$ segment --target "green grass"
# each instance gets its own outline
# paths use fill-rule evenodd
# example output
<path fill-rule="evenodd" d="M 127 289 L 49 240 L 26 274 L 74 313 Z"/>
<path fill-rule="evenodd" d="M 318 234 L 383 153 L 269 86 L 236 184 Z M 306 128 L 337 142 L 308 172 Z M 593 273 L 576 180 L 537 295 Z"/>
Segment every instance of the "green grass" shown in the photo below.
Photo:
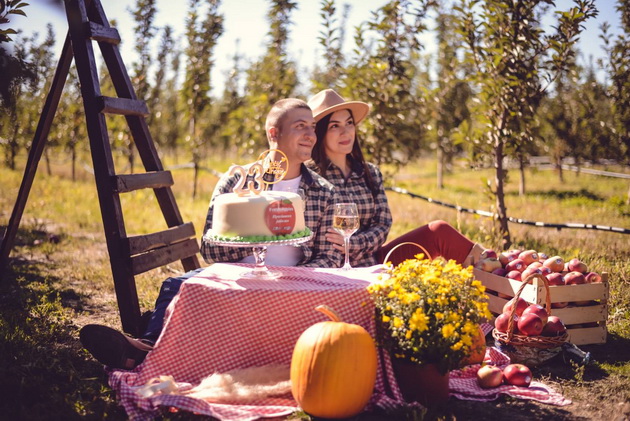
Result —
<path fill-rule="evenodd" d="M 93 176 L 81 169 L 76 182 L 71 181 L 67 164 L 62 163 L 52 166 L 52 176 L 46 175 L 43 165 L 38 171 L 11 256 L 11 266 L 2 276 L 0 287 L 0 389 L 0 419 L 126 419 L 125 411 L 117 405 L 102 368 L 79 346 L 78 331 L 83 324 L 96 322 L 120 327 L 98 202 Z M 526 401 L 503 398 L 491 403 L 451 400 L 447 406 L 428 413 L 425 418 L 454 419 L 471 419 L 507 417 L 518 419 L 569 419 L 586 418 L 609 419 L 619 416 L 620 405 L 630 400 L 630 367 L 627 350 L 630 342 L 630 236 L 610 232 L 568 229 L 558 230 L 510 224 L 514 247 L 530 248 L 568 258 L 579 257 L 597 271 L 609 273 L 610 290 L 607 345 L 583 347 L 593 353 L 596 362 L 584 369 L 559 362 L 535 370 L 535 376 L 553 385 L 575 402 L 569 407 L 557 408 Z M 506 196 L 508 215 L 530 220 L 559 223 L 576 222 L 630 228 L 630 208 L 626 203 L 628 180 L 608 178 L 565 172 L 565 182 L 560 182 L 555 172 L 527 170 L 527 195 L 518 196 L 517 171 L 511 172 Z M 485 181 L 493 177 L 491 170 L 470 170 L 460 163 L 445 179 L 445 189 L 435 188 L 435 164 L 428 159 L 411 164 L 391 177 L 392 184 L 421 195 L 475 209 L 492 210 L 494 205 L 485 192 Z M 390 239 L 434 219 L 443 219 L 456 226 L 471 239 L 489 247 L 496 247 L 500 241 L 490 219 L 453 210 L 393 192 L 387 192 L 394 218 Z M 192 222 L 200 234 L 216 177 L 207 172 L 202 172 L 197 198 L 192 198 L 192 170 L 174 170 L 174 192 L 184 219 Z M 164 229 L 165 225 L 152 192 L 129 193 L 122 198 L 127 234 L 138 234 Z M 23 173 L 4 169 L 0 170 L 0 227 L 7 226 Z M 138 277 L 138 290 L 142 308 L 152 308 L 162 280 L 180 267 L 176 264 Z M 363 414 L 356 419 L 422 419 L 420 413 L 384 414 Z M 226 159 L 222 162 L 208 162 L 203 165 L 223 172 L 234 159 Z M 188 419 L 192 415 L 181 412 L 167 415 L 164 419 Z M 307 415 L 296 413 L 292 419 L 307 419 Z M 613 171 L 629 171 L 625 168 L 608 168 Z"/>

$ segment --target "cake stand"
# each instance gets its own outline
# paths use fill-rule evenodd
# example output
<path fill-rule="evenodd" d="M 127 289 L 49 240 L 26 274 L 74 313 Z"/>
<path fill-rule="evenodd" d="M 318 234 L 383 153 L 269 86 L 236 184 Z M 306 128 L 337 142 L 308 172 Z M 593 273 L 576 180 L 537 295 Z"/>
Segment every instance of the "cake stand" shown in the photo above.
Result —
<path fill-rule="evenodd" d="M 252 248 L 255 261 L 255 265 L 253 270 L 247 271 L 241 274 L 242 278 L 268 280 L 274 280 L 282 276 L 281 271 L 273 271 L 268 269 L 265 264 L 266 253 L 268 246 L 277 246 L 296 245 L 304 243 L 313 238 L 313 232 L 307 236 L 298 238 L 281 240 L 254 242 L 234 241 L 224 241 L 218 240 L 208 233 L 205 234 L 203 240 L 212 245 L 221 246 L 246 248 Z"/>

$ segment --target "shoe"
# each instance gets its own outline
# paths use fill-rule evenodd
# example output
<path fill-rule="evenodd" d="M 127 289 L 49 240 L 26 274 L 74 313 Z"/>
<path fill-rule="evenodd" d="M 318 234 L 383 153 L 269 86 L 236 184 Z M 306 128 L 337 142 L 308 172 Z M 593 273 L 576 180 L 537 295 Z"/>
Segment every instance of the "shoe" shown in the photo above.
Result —
<path fill-rule="evenodd" d="M 80 340 L 85 349 L 89 351 L 95 359 L 103 364 L 113 368 L 131 370 L 140 364 L 145 358 L 149 351 L 153 350 L 153 346 L 138 339 L 131 338 L 123 333 L 109 327 L 102 325 L 90 324 L 83 327 L 80 331 Z"/>

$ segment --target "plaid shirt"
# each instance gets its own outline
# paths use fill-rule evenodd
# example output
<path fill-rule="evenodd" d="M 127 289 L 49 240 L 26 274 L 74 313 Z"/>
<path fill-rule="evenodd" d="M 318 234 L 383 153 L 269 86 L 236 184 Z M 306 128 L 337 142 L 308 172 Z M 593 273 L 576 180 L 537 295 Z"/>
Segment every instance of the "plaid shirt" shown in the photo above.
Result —
<path fill-rule="evenodd" d="M 334 249 L 331 243 L 325 239 L 325 234 L 328 227 L 332 227 L 333 215 L 333 208 L 332 204 L 338 201 L 332 184 L 302 164 L 301 169 L 302 176 L 299 187 L 306 193 L 305 212 L 305 223 L 313 233 L 313 238 L 308 242 L 300 245 L 304 257 L 298 262 L 298 266 L 317 267 L 341 267 L 343 256 Z M 218 262 L 236 262 L 253 253 L 249 248 L 218 246 L 206 243 L 202 237 L 201 244 L 201 253 L 207 263 Z M 221 194 L 231 192 L 241 175 L 228 176 L 229 170 L 220 179 L 215 187 L 210 204 L 203 233 L 207 232 L 212 226 L 213 204 L 215 197 Z"/>
<path fill-rule="evenodd" d="M 352 160 L 352 171 L 346 180 L 342 171 L 331 162 L 326 172 L 326 179 L 332 183 L 342 202 L 356 202 L 359 211 L 361 225 L 359 229 L 350 239 L 350 262 L 352 266 L 358 267 L 375 265 L 383 262 L 377 262 L 374 254 L 385 242 L 392 224 L 392 218 L 383 184 L 383 177 L 378 167 L 371 163 L 366 163 L 377 189 L 377 195 L 372 193 L 364 178 L 364 168 L 357 162 Z"/>

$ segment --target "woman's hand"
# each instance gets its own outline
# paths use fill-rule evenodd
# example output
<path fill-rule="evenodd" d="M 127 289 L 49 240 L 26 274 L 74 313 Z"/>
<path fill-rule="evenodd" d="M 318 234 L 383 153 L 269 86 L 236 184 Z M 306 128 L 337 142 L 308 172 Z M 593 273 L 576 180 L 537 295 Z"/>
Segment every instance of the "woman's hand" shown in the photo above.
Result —
<path fill-rule="evenodd" d="M 333 247 L 337 250 L 341 252 L 345 252 L 343 236 L 337 232 L 337 231 L 332 228 L 329 228 L 326 233 L 325 237 L 329 242 L 333 243 Z"/>

